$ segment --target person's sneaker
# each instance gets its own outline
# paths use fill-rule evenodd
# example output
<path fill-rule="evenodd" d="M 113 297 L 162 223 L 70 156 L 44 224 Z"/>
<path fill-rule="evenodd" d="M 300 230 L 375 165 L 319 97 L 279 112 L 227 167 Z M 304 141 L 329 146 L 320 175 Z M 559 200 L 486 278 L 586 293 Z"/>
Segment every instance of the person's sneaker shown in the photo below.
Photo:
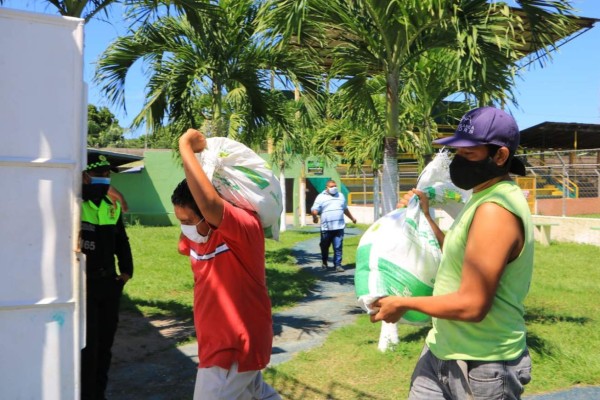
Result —
<path fill-rule="evenodd" d="M 335 272 L 345 272 L 345 269 L 344 268 L 340 266 L 337 266 L 334 268 Z"/>
<path fill-rule="evenodd" d="M 322 271 L 326 271 L 328 268 L 327 264 L 322 264 L 321 269 Z"/>

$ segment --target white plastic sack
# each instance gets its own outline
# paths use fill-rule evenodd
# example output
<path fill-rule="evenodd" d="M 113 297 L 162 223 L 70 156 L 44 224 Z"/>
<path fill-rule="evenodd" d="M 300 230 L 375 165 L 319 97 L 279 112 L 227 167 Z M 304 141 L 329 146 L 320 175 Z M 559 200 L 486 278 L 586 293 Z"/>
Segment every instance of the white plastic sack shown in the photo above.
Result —
<path fill-rule="evenodd" d="M 355 279 L 355 289 L 359 304 L 367 312 L 372 312 L 370 305 L 378 298 L 390 295 L 410 297 L 431 295 L 441 256 L 441 250 L 435 236 L 420 207 L 418 197 L 414 195 L 406 208 L 393 210 L 375 222 L 363 235 L 357 248 Z M 443 209 L 453 216 L 458 213 L 470 194 L 458 188 L 451 183 L 448 168 L 450 160 L 447 152 L 442 151 L 426 166 L 417 183 L 417 188 L 426 193 L 430 201 L 431 210 L 435 207 Z M 430 322 L 430 317 L 419 312 L 408 311 L 399 322 L 421 325 Z"/>
<path fill-rule="evenodd" d="M 430 205 L 430 209 L 437 208 L 441 209 L 447 213 L 454 219 L 462 209 L 464 205 L 471 195 L 472 190 L 466 191 L 457 187 L 451 182 L 449 170 L 451 159 L 448 151 L 443 149 L 436 154 L 434 158 L 423 170 L 418 179 L 416 188 L 426 192 Z"/>
<path fill-rule="evenodd" d="M 278 240 L 279 234 L 279 223 L 283 207 L 281 188 L 279 182 L 266 162 L 253 151 L 241 143 L 224 137 L 213 137 L 207 139 L 207 148 L 196 155 L 205 172 L 215 188 L 225 200 L 239 207 L 252 210 L 258 213 L 266 237 Z"/>

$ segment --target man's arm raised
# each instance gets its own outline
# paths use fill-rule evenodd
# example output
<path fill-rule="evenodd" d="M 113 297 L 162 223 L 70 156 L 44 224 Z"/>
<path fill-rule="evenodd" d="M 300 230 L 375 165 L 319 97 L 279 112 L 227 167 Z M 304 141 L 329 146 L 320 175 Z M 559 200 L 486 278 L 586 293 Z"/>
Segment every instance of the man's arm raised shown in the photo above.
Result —
<path fill-rule="evenodd" d="M 208 223 L 214 227 L 218 227 L 222 221 L 224 208 L 223 201 L 204 171 L 195 154 L 201 152 L 205 149 L 207 144 L 205 136 L 199 131 L 194 129 L 189 129 L 179 138 L 179 149 L 188 186 L 200 211 Z"/>

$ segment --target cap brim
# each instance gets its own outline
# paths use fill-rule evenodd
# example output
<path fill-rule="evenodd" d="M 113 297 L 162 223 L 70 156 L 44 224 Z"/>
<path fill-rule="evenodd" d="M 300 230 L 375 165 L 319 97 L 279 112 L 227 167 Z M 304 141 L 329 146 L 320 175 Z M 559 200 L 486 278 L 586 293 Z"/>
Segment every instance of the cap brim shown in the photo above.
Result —
<path fill-rule="evenodd" d="M 438 144 L 445 145 L 453 147 L 470 147 L 482 145 L 482 143 L 478 141 L 471 140 L 466 138 L 462 138 L 457 136 L 453 136 L 434 140 L 433 143 Z"/>
<path fill-rule="evenodd" d="M 509 172 L 510 172 L 517 175 L 524 176 L 526 175 L 526 168 L 522 161 L 519 159 L 515 157 L 513 157 L 511 161 L 511 166 L 510 164 Z"/>
<path fill-rule="evenodd" d="M 106 165 L 104 166 L 99 166 L 91 169 L 87 169 L 84 171 L 89 172 L 96 172 L 101 173 L 109 171 L 114 172 L 118 172 L 118 168 Z"/>

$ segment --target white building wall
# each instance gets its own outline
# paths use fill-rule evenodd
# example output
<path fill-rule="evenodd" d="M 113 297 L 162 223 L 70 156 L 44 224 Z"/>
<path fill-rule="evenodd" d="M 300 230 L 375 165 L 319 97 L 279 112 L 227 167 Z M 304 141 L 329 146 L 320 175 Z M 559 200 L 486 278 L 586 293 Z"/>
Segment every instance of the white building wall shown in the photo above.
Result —
<path fill-rule="evenodd" d="M 77 201 L 81 185 L 81 167 L 85 149 L 83 139 L 85 132 L 83 118 L 85 114 L 83 72 L 83 20 L 58 17 L 0 8 L 0 186 L 2 190 L 0 219 L 0 399 L 78 399 L 80 337 L 80 269 L 76 250 L 79 225 L 79 206 Z"/>

